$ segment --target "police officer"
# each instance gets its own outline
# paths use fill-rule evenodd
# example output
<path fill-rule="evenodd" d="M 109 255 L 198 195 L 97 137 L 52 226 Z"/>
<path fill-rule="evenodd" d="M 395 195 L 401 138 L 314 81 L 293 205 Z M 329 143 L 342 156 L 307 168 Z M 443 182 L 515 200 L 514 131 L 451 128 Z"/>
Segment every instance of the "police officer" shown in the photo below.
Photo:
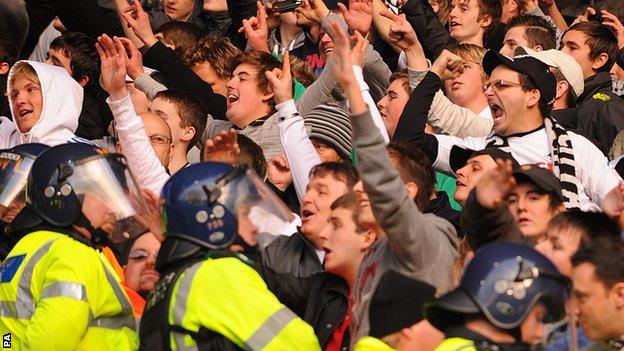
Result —
<path fill-rule="evenodd" d="M 26 185 L 28 175 L 31 167 L 38 155 L 50 147 L 39 143 L 31 143 L 27 144 L 21 144 L 7 150 L 0 150 L 0 262 L 4 260 L 10 251 L 20 238 L 14 233 L 10 233 L 7 227 L 11 224 L 16 215 L 21 211 L 25 204 L 24 192 Z"/>
<path fill-rule="evenodd" d="M 569 281 L 561 275 L 548 259 L 530 247 L 510 242 L 488 244 L 478 251 L 467 267 L 458 288 L 440 298 L 425 308 L 426 319 L 435 327 L 444 332 L 446 339 L 434 350 L 441 351 L 460 350 L 464 351 L 477 350 L 529 350 L 530 346 L 544 337 L 543 323 L 561 320 L 565 315 L 564 303 L 569 285 Z"/>
<path fill-rule="evenodd" d="M 44 151 L 32 166 L 26 189 L 26 206 L 11 224 L 32 230 L 15 245 L 0 268 L 0 333 L 9 337 L 12 349 L 56 350 L 91 349 L 106 350 L 133 350 L 138 348 L 136 325 L 129 300 L 119 283 L 119 278 L 105 257 L 96 247 L 133 236 L 137 227 L 134 223 L 135 217 L 145 212 L 145 203 L 126 167 L 124 157 L 87 144 L 63 144 Z"/>
<path fill-rule="evenodd" d="M 239 236 L 248 244 L 252 244 L 255 237 L 269 221 L 274 229 L 279 218 L 283 218 L 280 208 L 285 207 L 254 173 L 243 168 L 236 168 L 222 163 L 208 162 L 190 166 L 176 173 L 165 185 L 162 192 L 162 215 L 166 231 L 155 267 L 161 274 L 161 279 L 149 299 L 141 321 L 140 332 L 142 350 L 321 350 L 311 327 L 278 301 L 251 265 L 251 260 L 245 255 L 231 251 Z"/>

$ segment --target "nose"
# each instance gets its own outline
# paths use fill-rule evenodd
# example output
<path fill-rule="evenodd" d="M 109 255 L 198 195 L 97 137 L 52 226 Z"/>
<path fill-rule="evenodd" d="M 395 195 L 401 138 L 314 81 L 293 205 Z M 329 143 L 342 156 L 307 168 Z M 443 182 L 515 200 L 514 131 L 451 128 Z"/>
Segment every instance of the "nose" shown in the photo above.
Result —
<path fill-rule="evenodd" d="M 234 89 L 235 87 L 234 82 L 235 78 L 234 77 L 229 80 L 228 81 L 226 85 L 226 88 L 229 89 Z"/>
<path fill-rule="evenodd" d="M 155 261 L 156 261 L 157 254 L 149 254 L 146 260 L 146 266 L 153 267 L 155 265 Z"/>
<path fill-rule="evenodd" d="M 517 208 L 518 212 L 522 212 L 526 211 L 526 202 L 524 197 L 519 196 L 517 202 Z"/>
<path fill-rule="evenodd" d="M 385 95 L 377 104 L 378 109 L 382 109 L 385 108 L 387 100 L 387 95 Z"/>
<path fill-rule="evenodd" d="M 326 43 L 331 42 L 331 37 L 327 34 L 329 33 L 324 33 L 321 38 L 321 42 Z"/>
<path fill-rule="evenodd" d="M 331 227 L 329 223 L 327 223 L 324 227 L 319 234 L 319 238 L 320 238 L 323 244 L 329 241 L 330 237 L 331 237 L 330 232 Z"/>

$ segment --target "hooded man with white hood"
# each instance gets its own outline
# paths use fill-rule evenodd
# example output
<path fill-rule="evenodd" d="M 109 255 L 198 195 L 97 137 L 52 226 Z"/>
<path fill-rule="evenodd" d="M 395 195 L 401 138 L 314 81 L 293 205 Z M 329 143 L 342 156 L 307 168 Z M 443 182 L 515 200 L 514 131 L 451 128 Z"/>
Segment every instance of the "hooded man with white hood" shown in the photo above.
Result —
<path fill-rule="evenodd" d="M 0 149 L 8 148 L 25 143 L 40 143 L 52 146 L 69 142 L 86 142 L 86 140 L 76 137 L 74 133 L 78 125 L 78 119 L 81 112 L 83 97 L 83 88 L 62 68 L 42 63 L 31 61 L 19 61 L 12 67 L 8 77 L 7 93 L 13 120 L 6 117 L 0 117 Z"/>

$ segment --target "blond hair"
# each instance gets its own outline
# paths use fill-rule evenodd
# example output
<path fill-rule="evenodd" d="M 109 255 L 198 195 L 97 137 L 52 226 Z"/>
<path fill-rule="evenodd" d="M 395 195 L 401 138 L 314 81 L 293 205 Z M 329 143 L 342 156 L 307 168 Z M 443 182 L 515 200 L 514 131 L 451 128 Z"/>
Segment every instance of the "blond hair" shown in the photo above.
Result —
<path fill-rule="evenodd" d="M 13 85 L 15 81 L 19 78 L 25 77 L 27 79 L 38 85 L 41 85 L 40 81 L 37 74 L 35 70 L 31 65 L 26 62 L 20 61 L 14 65 L 12 72 L 11 77 L 9 84 Z"/>
<path fill-rule="evenodd" d="M 484 48 L 474 44 L 462 43 L 449 50 L 464 60 L 478 64 L 481 72 L 482 81 L 486 81 L 488 77 L 486 73 L 484 72 L 482 64 L 483 58 L 485 54 L 486 50 Z"/>

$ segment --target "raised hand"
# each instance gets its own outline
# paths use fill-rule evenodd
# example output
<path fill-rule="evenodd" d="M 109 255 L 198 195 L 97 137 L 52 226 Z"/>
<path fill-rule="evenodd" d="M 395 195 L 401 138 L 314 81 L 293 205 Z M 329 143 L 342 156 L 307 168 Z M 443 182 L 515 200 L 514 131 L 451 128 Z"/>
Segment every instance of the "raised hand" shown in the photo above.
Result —
<path fill-rule="evenodd" d="M 235 165 L 237 164 L 240 153 L 240 148 L 237 141 L 237 134 L 233 128 L 228 131 L 221 131 L 213 138 L 206 141 L 203 155 L 204 161 L 220 162 Z"/>
<path fill-rule="evenodd" d="M 352 68 L 351 47 L 349 38 L 339 25 L 335 22 L 330 22 L 328 32 L 334 43 L 334 51 L 332 59 L 333 65 L 333 75 L 343 88 L 349 84 L 356 83 L 354 74 Z"/>
<path fill-rule="evenodd" d="M 289 52 L 285 51 L 283 58 L 283 66 L 281 70 L 276 68 L 272 71 L 268 71 L 265 73 L 273 90 L 276 104 L 279 104 L 293 99 L 293 83 L 290 62 Z"/>
<path fill-rule="evenodd" d="M 380 15 L 394 21 L 390 28 L 388 36 L 390 43 L 395 45 L 404 51 L 415 45 L 421 46 L 416 34 L 410 23 L 406 20 L 405 15 L 398 15 L 386 10 L 382 10 Z"/>
<path fill-rule="evenodd" d="M 441 53 L 432 65 L 431 70 L 434 73 L 439 76 L 442 80 L 450 78 L 456 74 L 461 74 L 463 71 L 463 67 L 462 65 L 463 59 L 457 55 L 456 55 L 445 49 Z"/>
<path fill-rule="evenodd" d="M 160 200 L 158 196 L 148 189 L 144 189 L 142 192 L 143 197 L 146 201 L 148 213 L 140 215 L 139 221 L 147 228 L 148 228 L 153 235 L 161 242 L 164 240 L 164 236 L 160 212 Z"/>
<path fill-rule="evenodd" d="M 601 12 L 603 20 L 603 24 L 611 29 L 614 34 L 616 35 L 619 49 L 624 47 L 624 26 L 617 16 L 614 15 L 606 10 L 602 10 Z"/>
<path fill-rule="evenodd" d="M 365 60 L 366 51 L 369 44 L 368 40 L 362 36 L 359 31 L 355 31 L 354 35 L 350 37 L 351 41 L 355 44 L 351 50 L 351 60 L 352 64 L 362 67 L 364 66 Z"/>
<path fill-rule="evenodd" d="M 477 200 L 480 205 L 486 208 L 493 209 L 502 205 L 510 192 L 511 192 L 516 185 L 516 181 L 512 174 L 513 165 L 511 160 L 506 160 L 496 159 L 497 167 L 484 174 L 475 187 L 476 197 Z"/>
<path fill-rule="evenodd" d="M 123 45 L 125 49 L 125 53 L 129 53 L 129 56 L 127 56 L 126 65 L 126 69 L 128 76 L 134 80 L 140 75 L 144 73 L 142 58 L 142 55 L 132 41 L 124 37 L 114 38 L 120 41 Z"/>
<path fill-rule="evenodd" d="M 266 10 L 261 1 L 257 1 L 257 15 L 248 19 L 244 19 L 242 23 L 243 27 L 239 28 L 238 33 L 244 33 L 247 39 L 250 48 L 258 51 L 269 52 L 268 45 L 268 30 Z"/>
<path fill-rule="evenodd" d="M 617 219 L 621 216 L 624 210 L 624 181 L 611 190 L 607 195 L 603 202 L 602 207 L 603 211 L 610 216 Z"/>
<path fill-rule="evenodd" d="M 272 158 L 268 163 L 268 180 L 279 189 L 284 192 L 292 182 L 292 176 L 288 162 L 284 154 L 280 154 Z"/>
<path fill-rule="evenodd" d="M 121 11 L 121 14 L 128 24 L 131 27 L 135 34 L 148 48 L 152 46 L 157 42 L 157 38 L 155 37 L 151 27 L 148 14 L 143 9 L 140 1 L 135 1 L 133 5 Z"/>
<path fill-rule="evenodd" d="M 348 9 L 344 4 L 338 2 L 338 8 L 348 26 L 351 30 L 360 32 L 364 36 L 366 36 L 370 30 L 373 19 L 373 5 L 372 0 L 349 0 L 349 5 Z"/>
<path fill-rule="evenodd" d="M 114 42 L 108 35 L 104 34 L 97 38 L 96 49 L 100 57 L 101 63 L 101 74 L 100 81 L 102 86 L 109 94 L 112 100 L 117 100 L 122 99 L 128 94 L 125 86 L 126 66 L 126 54 L 122 42 L 117 39 Z"/>
<path fill-rule="evenodd" d="M 323 0 L 303 0 L 301 6 L 294 10 L 297 14 L 302 16 L 313 22 L 320 23 L 322 22 L 324 18 L 328 16 L 330 12 Z"/>
<path fill-rule="evenodd" d="M 573 24 L 575 24 L 579 22 L 587 22 L 589 17 L 596 14 L 596 10 L 595 9 L 591 7 L 587 7 L 574 21 Z"/>

